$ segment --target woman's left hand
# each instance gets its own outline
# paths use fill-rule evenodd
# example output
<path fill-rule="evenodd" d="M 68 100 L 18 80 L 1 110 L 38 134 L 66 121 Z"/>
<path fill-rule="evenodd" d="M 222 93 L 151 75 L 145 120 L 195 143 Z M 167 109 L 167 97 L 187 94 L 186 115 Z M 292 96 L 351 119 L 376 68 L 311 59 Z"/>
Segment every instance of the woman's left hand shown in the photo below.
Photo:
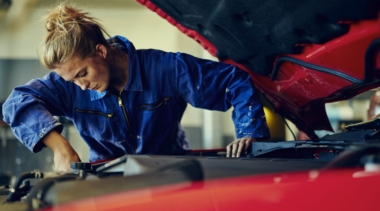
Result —
<path fill-rule="evenodd" d="M 226 149 L 227 153 L 226 157 L 240 157 L 242 153 L 242 152 L 246 153 L 250 144 L 253 142 L 257 141 L 256 140 L 255 138 L 240 138 L 227 145 Z"/>

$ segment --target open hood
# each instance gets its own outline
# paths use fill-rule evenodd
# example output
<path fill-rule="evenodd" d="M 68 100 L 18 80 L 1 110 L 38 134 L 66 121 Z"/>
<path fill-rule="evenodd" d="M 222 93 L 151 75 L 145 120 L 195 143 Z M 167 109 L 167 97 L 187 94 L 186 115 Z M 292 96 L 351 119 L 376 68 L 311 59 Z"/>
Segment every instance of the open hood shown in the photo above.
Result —
<path fill-rule="evenodd" d="M 380 86 L 380 20 L 379 16 L 380 4 L 379 0 L 322 0 L 318 1 L 312 0 L 252 0 L 248 1 L 242 0 L 137 0 L 199 43 L 214 56 L 221 61 L 239 66 L 250 74 L 255 85 L 273 105 L 277 113 L 293 122 L 300 130 L 304 131 L 311 137 L 315 137 L 314 130 L 332 130 L 324 107 L 325 103 L 349 99 L 361 93 L 374 88 Z"/>

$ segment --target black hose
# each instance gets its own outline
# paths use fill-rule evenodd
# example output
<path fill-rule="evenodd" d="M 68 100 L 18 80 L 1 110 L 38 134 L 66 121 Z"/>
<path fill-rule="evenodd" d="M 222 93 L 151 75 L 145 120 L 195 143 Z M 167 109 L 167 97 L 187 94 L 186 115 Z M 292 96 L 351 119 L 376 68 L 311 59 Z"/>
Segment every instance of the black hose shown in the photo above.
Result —
<path fill-rule="evenodd" d="M 17 194 L 21 185 L 25 179 L 36 179 L 43 178 L 44 174 L 42 172 L 36 171 L 32 171 L 34 172 L 26 172 L 22 173 L 16 181 L 13 186 L 10 190 L 9 194 L 6 201 L 8 202 L 12 202 L 16 200 L 15 197 Z"/>
<path fill-rule="evenodd" d="M 27 197 L 26 201 L 28 205 L 28 211 L 39 209 L 50 205 L 43 200 L 45 196 L 45 194 L 48 190 L 51 187 L 55 184 L 59 182 L 77 179 L 79 174 L 77 173 L 65 173 L 65 174 L 53 177 L 49 177 L 48 174 L 45 179 L 35 185 L 30 191 Z M 40 203 L 33 203 L 34 198 L 39 200 L 36 200 Z"/>
<path fill-rule="evenodd" d="M 367 147 L 362 147 L 355 149 L 351 150 L 347 150 L 343 152 L 325 167 L 325 169 L 334 169 L 345 168 L 356 167 L 361 164 L 360 163 L 361 159 L 365 156 L 372 155 L 374 154 L 379 155 L 380 153 L 380 147 L 376 146 L 365 146 Z"/>

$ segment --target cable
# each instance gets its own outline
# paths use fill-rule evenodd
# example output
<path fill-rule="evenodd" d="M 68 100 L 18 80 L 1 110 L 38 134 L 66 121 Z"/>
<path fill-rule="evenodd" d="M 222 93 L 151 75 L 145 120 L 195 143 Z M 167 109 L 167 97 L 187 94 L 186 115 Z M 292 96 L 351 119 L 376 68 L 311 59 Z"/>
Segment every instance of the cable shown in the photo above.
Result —
<path fill-rule="evenodd" d="M 45 175 L 41 172 L 37 170 L 36 170 L 32 172 L 26 172 L 20 175 L 20 176 L 16 181 L 13 186 L 8 190 L 10 191 L 8 196 L 6 200 L 8 202 L 16 201 L 15 200 L 16 196 L 20 187 L 22 183 L 25 179 L 31 179 L 29 178 L 36 179 L 43 178 L 44 176 Z"/>
<path fill-rule="evenodd" d="M 290 127 L 283 115 L 279 113 L 277 113 L 282 119 L 284 123 L 291 133 L 294 139 L 295 141 L 296 139 L 296 137 L 293 130 Z M 276 110 L 272 102 L 264 96 L 261 98 L 264 98 L 267 103 L 269 104 L 272 109 L 273 110 L 275 111 Z M 262 96 L 261 92 L 260 93 Z"/>
<path fill-rule="evenodd" d="M 295 141 L 296 139 L 296 137 L 294 133 L 287 122 L 285 118 L 281 115 L 280 115 L 282 118 L 286 126 L 292 134 L 294 139 Z"/>

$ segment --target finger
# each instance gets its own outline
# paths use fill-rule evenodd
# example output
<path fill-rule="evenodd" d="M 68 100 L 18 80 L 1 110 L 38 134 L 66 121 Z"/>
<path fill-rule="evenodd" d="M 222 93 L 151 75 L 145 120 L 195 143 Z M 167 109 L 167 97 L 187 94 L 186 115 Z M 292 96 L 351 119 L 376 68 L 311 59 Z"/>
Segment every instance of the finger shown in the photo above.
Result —
<path fill-rule="evenodd" d="M 238 148 L 237 152 L 236 157 L 240 157 L 242 151 L 244 147 L 245 143 L 244 141 L 239 141 Z"/>
<path fill-rule="evenodd" d="M 230 157 L 231 148 L 231 144 L 229 144 L 226 148 L 227 153 L 226 157 Z"/>
<path fill-rule="evenodd" d="M 237 147 L 238 144 L 235 142 L 233 142 L 232 145 L 232 152 L 231 157 L 235 157 L 236 155 L 237 149 L 238 145 Z"/>
<path fill-rule="evenodd" d="M 244 149 L 246 153 L 250 145 L 251 141 L 249 139 L 245 141 L 245 148 Z"/>

